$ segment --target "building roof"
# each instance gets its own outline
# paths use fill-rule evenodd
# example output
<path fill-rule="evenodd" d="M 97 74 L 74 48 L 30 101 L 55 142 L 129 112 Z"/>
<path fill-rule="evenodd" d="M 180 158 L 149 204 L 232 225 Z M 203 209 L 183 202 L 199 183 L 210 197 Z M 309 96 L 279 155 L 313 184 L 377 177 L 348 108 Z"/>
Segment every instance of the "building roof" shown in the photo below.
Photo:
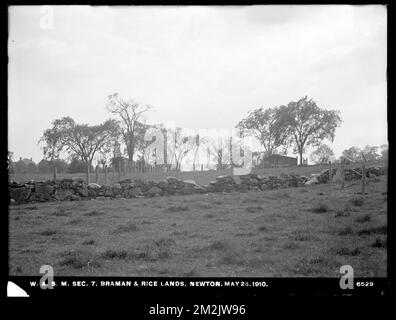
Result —
<path fill-rule="evenodd" d="M 273 154 L 265 158 L 265 160 L 268 159 L 276 157 L 277 158 L 283 158 L 297 160 L 295 159 L 297 158 L 288 156 L 276 154 Z"/>

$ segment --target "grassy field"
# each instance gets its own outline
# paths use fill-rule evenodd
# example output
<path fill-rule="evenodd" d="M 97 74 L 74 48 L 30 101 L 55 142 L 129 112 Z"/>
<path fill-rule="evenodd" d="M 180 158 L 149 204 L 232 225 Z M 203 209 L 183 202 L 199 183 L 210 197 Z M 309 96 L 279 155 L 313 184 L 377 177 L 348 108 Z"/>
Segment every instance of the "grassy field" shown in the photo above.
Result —
<path fill-rule="evenodd" d="M 226 170 L 222 170 L 216 171 L 216 170 L 188 172 L 179 172 L 175 171 L 163 172 L 139 173 L 123 175 L 120 178 L 117 173 L 113 175 L 109 172 L 108 176 L 108 183 L 113 183 L 126 178 L 138 178 L 146 180 L 160 181 L 169 176 L 174 176 L 180 179 L 185 180 L 190 179 L 195 180 L 197 184 L 202 185 L 209 184 L 210 181 L 215 180 L 216 177 L 220 175 L 232 175 L 232 169 L 228 169 Z M 255 169 L 252 172 L 265 176 L 273 175 L 278 176 L 282 173 L 294 173 L 308 176 L 313 173 L 320 173 L 322 170 L 330 168 L 328 165 L 314 165 L 310 166 L 300 166 L 277 168 Z M 47 179 L 52 179 L 52 174 L 11 174 L 10 179 L 19 182 L 25 182 L 30 180 L 41 181 Z M 58 174 L 58 179 L 78 177 L 86 179 L 86 173 L 77 173 L 73 174 L 67 173 L 62 174 Z M 99 174 L 98 183 L 103 184 L 105 183 L 105 179 L 104 174 Z M 385 163 L 379 162 L 367 163 L 366 167 L 373 165 L 386 165 Z M 93 172 L 90 176 L 90 182 L 95 182 L 95 175 Z M 359 164 L 348 166 L 351 167 L 359 166 Z"/>
<path fill-rule="evenodd" d="M 52 265 L 56 276 L 156 276 L 299 277 L 339 277 L 339 267 L 346 264 L 352 265 L 356 277 L 376 276 L 384 278 L 387 274 L 387 176 L 368 180 L 364 199 L 357 194 L 360 190 L 359 182 L 349 183 L 342 192 L 338 185 L 332 184 L 258 192 L 163 197 L 144 199 L 95 200 L 73 202 L 43 203 L 10 206 L 9 217 L 9 271 L 11 275 L 39 275 L 40 266 L 46 264 Z"/>

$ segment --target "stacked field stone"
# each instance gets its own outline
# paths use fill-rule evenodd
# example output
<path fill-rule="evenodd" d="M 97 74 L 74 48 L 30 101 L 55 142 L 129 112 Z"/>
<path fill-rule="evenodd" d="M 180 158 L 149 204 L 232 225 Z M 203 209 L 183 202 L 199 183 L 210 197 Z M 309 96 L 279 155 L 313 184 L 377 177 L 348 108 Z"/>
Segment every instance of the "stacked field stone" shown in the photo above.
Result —
<path fill-rule="evenodd" d="M 233 177 L 228 175 L 223 175 L 225 176 L 218 176 L 215 181 L 211 181 L 209 185 L 209 192 L 231 192 L 236 190 L 237 186 L 237 184 Z"/>
<path fill-rule="evenodd" d="M 327 169 L 318 174 L 312 174 L 309 178 L 291 173 L 278 176 L 271 176 L 265 177 L 252 173 L 238 176 L 238 182 L 230 175 L 219 176 L 208 185 L 198 186 L 194 180 L 187 180 L 183 181 L 174 177 L 167 177 L 165 180 L 157 182 L 151 181 L 145 181 L 141 179 L 125 179 L 108 186 L 91 183 L 87 184 L 83 179 L 79 178 L 56 180 L 46 180 L 38 182 L 30 181 L 25 183 L 9 182 L 9 194 L 12 202 L 18 203 L 33 202 L 58 201 L 76 201 L 82 199 L 103 199 L 153 197 L 171 195 L 181 195 L 222 192 L 234 192 L 261 191 L 274 189 L 316 184 L 329 182 L 329 170 Z M 381 167 L 368 167 L 365 172 L 367 177 L 375 177 L 381 175 L 387 174 L 387 168 Z M 345 169 L 345 180 L 361 179 L 361 168 L 356 168 L 355 170 Z M 337 170 L 333 168 L 333 176 L 336 174 Z"/>

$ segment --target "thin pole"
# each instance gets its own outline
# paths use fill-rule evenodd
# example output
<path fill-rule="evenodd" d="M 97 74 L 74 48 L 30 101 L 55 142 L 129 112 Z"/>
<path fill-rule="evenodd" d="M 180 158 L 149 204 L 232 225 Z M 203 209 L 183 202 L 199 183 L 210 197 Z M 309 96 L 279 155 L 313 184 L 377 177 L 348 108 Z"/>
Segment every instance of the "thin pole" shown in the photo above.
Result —
<path fill-rule="evenodd" d="M 53 180 L 57 180 L 57 168 L 55 164 L 53 167 Z"/>
<path fill-rule="evenodd" d="M 342 156 L 341 163 L 341 189 L 344 189 L 345 181 L 345 173 L 344 168 L 345 160 Z"/>
<path fill-rule="evenodd" d="M 331 161 L 329 161 L 329 181 L 331 184 L 332 180 L 332 168 Z"/>
<path fill-rule="evenodd" d="M 95 183 L 98 184 L 98 165 L 96 165 L 95 170 Z"/>

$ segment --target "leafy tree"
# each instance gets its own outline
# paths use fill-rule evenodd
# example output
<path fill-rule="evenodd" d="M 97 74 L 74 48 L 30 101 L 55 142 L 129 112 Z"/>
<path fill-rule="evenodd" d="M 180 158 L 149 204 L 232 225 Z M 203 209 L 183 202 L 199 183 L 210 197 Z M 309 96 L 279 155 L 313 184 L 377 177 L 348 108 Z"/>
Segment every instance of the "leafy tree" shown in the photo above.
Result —
<path fill-rule="evenodd" d="M 37 173 L 38 171 L 37 165 L 32 161 L 31 161 L 27 163 L 27 173 Z"/>
<path fill-rule="evenodd" d="M 60 159 L 56 159 L 52 161 L 52 165 L 53 165 L 57 168 L 57 172 L 60 173 L 66 173 L 68 168 L 68 163 L 64 160 Z"/>
<path fill-rule="evenodd" d="M 318 107 L 315 101 L 314 101 L 306 96 L 295 102 L 291 102 L 286 106 L 281 106 L 278 112 L 278 118 L 283 119 L 282 123 L 286 123 L 287 133 L 291 138 L 294 145 L 294 151 L 299 153 L 301 165 L 303 162 L 303 154 L 307 146 L 319 146 L 326 139 L 333 142 L 336 128 L 340 125 L 342 121 L 340 116 L 340 112 L 335 110 L 326 110 Z"/>
<path fill-rule="evenodd" d="M 384 144 L 380 146 L 381 152 L 380 150 L 381 154 L 381 160 L 388 161 L 388 145 L 386 144 Z"/>
<path fill-rule="evenodd" d="M 15 173 L 27 173 L 27 166 L 24 161 L 23 161 L 21 157 L 20 160 L 16 162 L 14 162 L 14 167 Z"/>
<path fill-rule="evenodd" d="M 362 161 L 363 157 L 362 159 L 361 151 L 362 152 L 359 148 L 354 146 L 355 147 L 350 147 L 350 148 L 345 150 L 342 152 L 342 156 L 354 162 Z"/>
<path fill-rule="evenodd" d="M 52 169 L 52 166 L 50 161 L 43 159 L 38 163 L 38 172 L 42 174 L 46 174 L 51 173 Z"/>
<path fill-rule="evenodd" d="M 73 158 L 68 166 L 67 171 L 69 173 L 82 173 L 86 172 L 86 165 L 84 162 L 77 158 Z M 94 170 L 92 164 L 90 167 L 90 171 L 92 171 Z"/>
<path fill-rule="evenodd" d="M 69 158 L 77 158 L 85 163 L 87 171 L 87 182 L 89 182 L 89 173 L 92 162 L 96 154 L 101 150 L 113 144 L 119 133 L 119 126 L 115 120 L 108 120 L 99 125 L 90 126 L 86 124 L 77 124 L 71 117 L 65 117 L 53 121 L 52 128 L 45 130 L 39 142 L 44 144 L 43 150 L 44 158 L 53 160 L 59 158 L 60 153 L 66 152 Z"/>
<path fill-rule="evenodd" d="M 20 160 L 14 163 L 15 174 L 16 173 L 20 173 L 24 174 L 29 173 L 37 173 L 37 166 L 32 160 L 24 159 L 20 158 Z"/>
<path fill-rule="evenodd" d="M 107 108 L 109 112 L 121 118 L 121 130 L 122 138 L 126 146 L 128 157 L 131 164 L 133 163 L 136 149 L 139 143 L 142 142 L 142 136 L 141 134 L 142 124 L 140 120 L 143 114 L 150 110 L 151 107 L 147 105 L 143 105 L 133 100 L 126 100 L 120 97 L 118 93 L 115 93 L 108 96 Z"/>
<path fill-rule="evenodd" d="M 274 153 L 277 148 L 285 144 L 288 140 L 289 134 L 285 127 L 287 123 L 285 122 L 286 118 L 280 116 L 280 111 L 282 107 L 264 109 L 260 108 L 249 112 L 247 117 L 238 123 L 236 127 L 241 131 L 242 135 L 247 136 L 245 135 L 253 136 L 258 139 L 261 144 L 264 148 L 266 154 L 270 155 Z"/>
<path fill-rule="evenodd" d="M 376 146 L 372 146 L 366 145 L 363 149 L 362 151 L 367 161 L 373 161 L 378 160 L 381 156 L 378 152 L 378 147 Z"/>
<path fill-rule="evenodd" d="M 311 161 L 312 161 L 316 164 L 328 163 L 329 161 L 333 161 L 334 159 L 334 153 L 332 149 L 327 145 L 326 144 L 322 144 L 313 152 L 311 153 L 310 157 Z"/>

